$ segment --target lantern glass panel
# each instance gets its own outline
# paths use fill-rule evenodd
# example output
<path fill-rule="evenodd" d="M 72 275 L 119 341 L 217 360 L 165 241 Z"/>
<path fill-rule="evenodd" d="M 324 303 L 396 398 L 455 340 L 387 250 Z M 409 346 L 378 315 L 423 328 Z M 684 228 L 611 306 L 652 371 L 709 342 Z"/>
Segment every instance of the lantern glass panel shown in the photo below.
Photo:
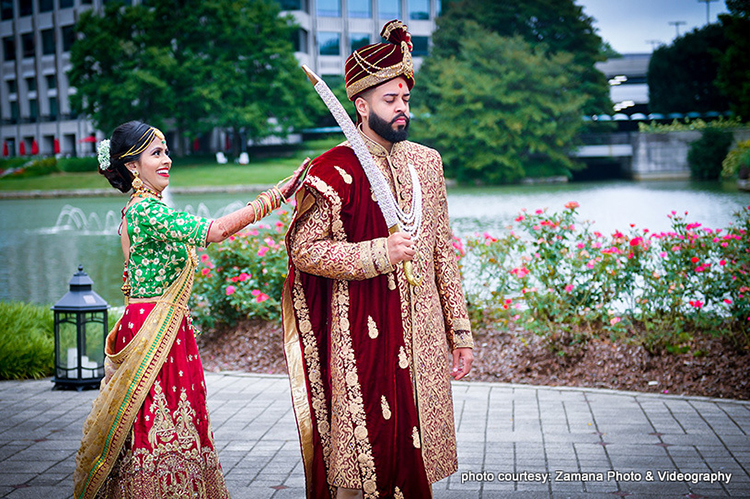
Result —
<path fill-rule="evenodd" d="M 105 314 L 101 312 L 94 312 L 85 314 L 84 330 L 85 336 L 84 348 L 82 361 L 83 373 L 83 378 L 103 376 L 104 352 L 104 344 L 106 331 L 104 326 Z"/>
<path fill-rule="evenodd" d="M 59 312 L 57 320 L 58 324 L 58 340 L 56 344 L 58 361 L 56 367 L 56 374 L 58 378 L 77 378 L 78 374 L 76 369 L 78 365 L 77 350 L 77 338 L 76 313 Z"/>

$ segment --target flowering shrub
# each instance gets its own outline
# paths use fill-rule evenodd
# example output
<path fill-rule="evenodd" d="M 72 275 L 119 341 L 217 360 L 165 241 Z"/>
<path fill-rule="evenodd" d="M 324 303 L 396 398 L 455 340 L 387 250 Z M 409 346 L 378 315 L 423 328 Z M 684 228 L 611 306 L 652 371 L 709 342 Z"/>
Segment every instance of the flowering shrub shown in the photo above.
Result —
<path fill-rule="evenodd" d="M 231 236 L 226 240 L 199 252 L 200 263 L 197 269 L 192 302 L 193 317 L 199 327 L 209 329 L 219 324 L 234 325 L 241 318 L 279 319 L 280 315 L 280 303 L 284 281 L 287 274 L 287 255 L 284 243 L 284 236 L 289 220 L 288 212 L 279 210 L 280 220 L 272 226 L 262 224 Z"/>
<path fill-rule="evenodd" d="M 737 214 L 735 222 L 727 229 L 704 229 L 700 223 L 688 223 L 684 215 L 670 214 L 672 230 L 655 234 L 631 225 L 627 233 L 617 231 L 608 236 L 592 230 L 590 223 L 576 220 L 578 203 L 571 202 L 559 213 L 522 211 L 507 235 L 497 238 L 486 234 L 466 240 L 467 256 L 461 263 L 468 301 L 473 308 L 472 318 L 496 321 L 505 326 L 514 322 L 549 337 L 552 345 L 584 341 L 603 332 L 621 336 L 631 330 L 648 349 L 684 350 L 691 337 L 689 332 L 699 330 L 742 335 L 747 346 L 750 327 L 750 207 Z"/>

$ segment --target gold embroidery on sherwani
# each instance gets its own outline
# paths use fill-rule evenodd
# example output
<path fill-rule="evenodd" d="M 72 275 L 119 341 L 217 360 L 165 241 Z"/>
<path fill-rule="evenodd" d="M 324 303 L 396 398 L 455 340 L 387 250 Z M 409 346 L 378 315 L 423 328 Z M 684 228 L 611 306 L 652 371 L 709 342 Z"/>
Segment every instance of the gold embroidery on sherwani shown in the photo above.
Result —
<path fill-rule="evenodd" d="M 404 495 L 402 491 L 401 491 L 399 487 L 395 487 L 394 492 L 394 499 L 404 499 Z"/>
<path fill-rule="evenodd" d="M 414 380 L 421 435 L 421 447 L 428 480 L 433 483 L 455 472 L 457 466 L 454 423 L 450 382 L 446 358 L 451 348 L 462 346 L 474 346 L 470 334 L 453 337 L 458 325 L 469 326 L 448 219 L 447 206 L 441 160 L 436 151 L 408 141 L 395 143 L 390 154 L 381 146 L 366 139 L 366 143 L 377 165 L 389 181 L 402 209 L 407 209 L 411 204 L 412 186 L 407 164 L 412 163 L 416 168 L 423 191 L 423 230 L 416 245 L 422 259 L 420 267 L 424 276 L 423 284 L 416 294 L 406 280 L 401 265 L 395 267 L 395 287 L 399 288 L 407 363 Z"/>
<path fill-rule="evenodd" d="M 374 320 L 371 316 L 368 316 L 368 334 L 370 338 L 374 339 L 378 337 L 379 333 L 377 327 L 377 325 Z"/>
<path fill-rule="evenodd" d="M 399 356 L 399 366 L 401 369 L 405 369 L 409 367 L 409 364 L 407 355 L 405 350 L 403 346 L 400 346 L 399 351 L 398 358 Z"/>
<path fill-rule="evenodd" d="M 330 465 L 334 480 L 333 485 L 349 488 L 362 489 L 366 498 L 373 498 L 378 496 L 377 492 L 375 464 L 366 423 L 366 418 L 363 399 L 351 337 L 351 326 L 348 319 L 349 313 L 349 300 L 348 281 L 335 281 L 333 285 L 333 316 L 340 319 L 333 321 L 331 330 L 332 344 L 331 352 L 335 359 L 331 371 L 332 384 L 334 384 L 332 402 L 339 401 L 348 411 L 341 409 L 343 419 L 333 422 L 338 424 L 339 435 L 333 439 L 335 446 Z M 342 445 L 345 441 L 350 441 L 352 429 L 354 438 L 353 448 L 349 445 Z M 344 374 L 344 387 L 337 387 L 337 380 Z M 351 468 L 354 457 L 355 467 Z M 350 472 L 358 470 L 356 474 Z"/>
<path fill-rule="evenodd" d="M 351 184 L 353 180 L 351 176 L 342 168 L 338 166 L 334 166 L 334 167 L 339 173 L 342 177 L 345 183 L 347 184 Z"/>
<path fill-rule="evenodd" d="M 412 430 L 412 434 L 413 444 L 415 448 L 421 448 L 420 438 L 418 429 L 415 425 Z"/>
<path fill-rule="evenodd" d="M 399 364 L 404 360 L 413 380 L 419 419 L 420 445 L 428 481 L 433 483 L 452 474 L 457 468 L 454 420 L 447 356 L 452 348 L 473 346 L 448 219 L 442 165 L 439 154 L 433 150 L 407 141 L 395 143 L 390 154 L 380 146 L 365 139 L 376 164 L 386 177 L 402 209 L 410 209 L 412 194 L 412 186 L 407 164 L 412 163 L 417 171 L 423 192 L 423 230 L 416 245 L 421 257 L 420 269 L 425 279 L 415 294 L 405 279 L 402 264 L 384 272 L 378 259 L 381 254 L 374 243 L 371 248 L 377 270 L 388 275 L 388 289 L 399 291 L 403 327 L 404 350 L 399 352 Z M 334 219 L 341 209 L 332 205 L 328 194 L 318 194 L 317 179 L 307 178 L 313 188 L 303 194 L 304 199 L 315 197 L 315 206 L 309 210 L 315 214 L 298 219 L 289 238 L 297 244 L 289 244 L 297 271 L 323 275 L 316 271 L 324 267 L 326 277 L 333 279 L 364 279 L 364 272 L 358 246 L 333 236 L 330 231 L 340 228 Z M 354 426 L 338 430 L 344 438 L 339 445 L 355 445 Z M 296 251 L 298 243 L 315 242 L 316 252 Z M 342 481 L 349 475 L 341 472 L 339 485 L 353 488 Z M 336 410 L 350 410 L 348 403 L 343 409 L 331 407 L 331 418 Z M 341 359 L 339 370 L 344 367 Z M 341 384 L 346 385 L 342 375 Z"/>
<path fill-rule="evenodd" d="M 389 421 L 392 415 L 388 402 L 385 396 L 381 396 L 381 407 L 384 419 Z"/>

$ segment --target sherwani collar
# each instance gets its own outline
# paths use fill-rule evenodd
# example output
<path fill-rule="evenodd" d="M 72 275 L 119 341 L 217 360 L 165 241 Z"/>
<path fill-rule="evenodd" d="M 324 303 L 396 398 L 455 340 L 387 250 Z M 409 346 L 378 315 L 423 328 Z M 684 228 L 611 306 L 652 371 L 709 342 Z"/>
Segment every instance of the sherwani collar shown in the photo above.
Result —
<path fill-rule="evenodd" d="M 363 138 L 368 150 L 373 157 L 377 157 L 386 158 L 390 160 L 400 155 L 406 141 L 397 142 L 392 145 L 390 154 L 387 149 L 364 133 L 364 132 L 360 123 L 358 130 Z"/>

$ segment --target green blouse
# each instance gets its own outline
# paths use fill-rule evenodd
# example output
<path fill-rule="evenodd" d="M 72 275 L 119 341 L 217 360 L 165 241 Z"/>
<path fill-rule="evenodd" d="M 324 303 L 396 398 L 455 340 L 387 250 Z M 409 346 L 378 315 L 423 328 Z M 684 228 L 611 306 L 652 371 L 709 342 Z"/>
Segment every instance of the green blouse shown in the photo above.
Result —
<path fill-rule="evenodd" d="M 205 247 L 211 220 L 174 210 L 156 198 L 146 198 L 128 208 L 125 215 L 131 247 L 127 268 L 127 273 L 131 288 L 131 297 L 136 298 L 154 297 L 162 295 L 168 286 L 175 281 L 185 266 L 192 247 Z"/>

